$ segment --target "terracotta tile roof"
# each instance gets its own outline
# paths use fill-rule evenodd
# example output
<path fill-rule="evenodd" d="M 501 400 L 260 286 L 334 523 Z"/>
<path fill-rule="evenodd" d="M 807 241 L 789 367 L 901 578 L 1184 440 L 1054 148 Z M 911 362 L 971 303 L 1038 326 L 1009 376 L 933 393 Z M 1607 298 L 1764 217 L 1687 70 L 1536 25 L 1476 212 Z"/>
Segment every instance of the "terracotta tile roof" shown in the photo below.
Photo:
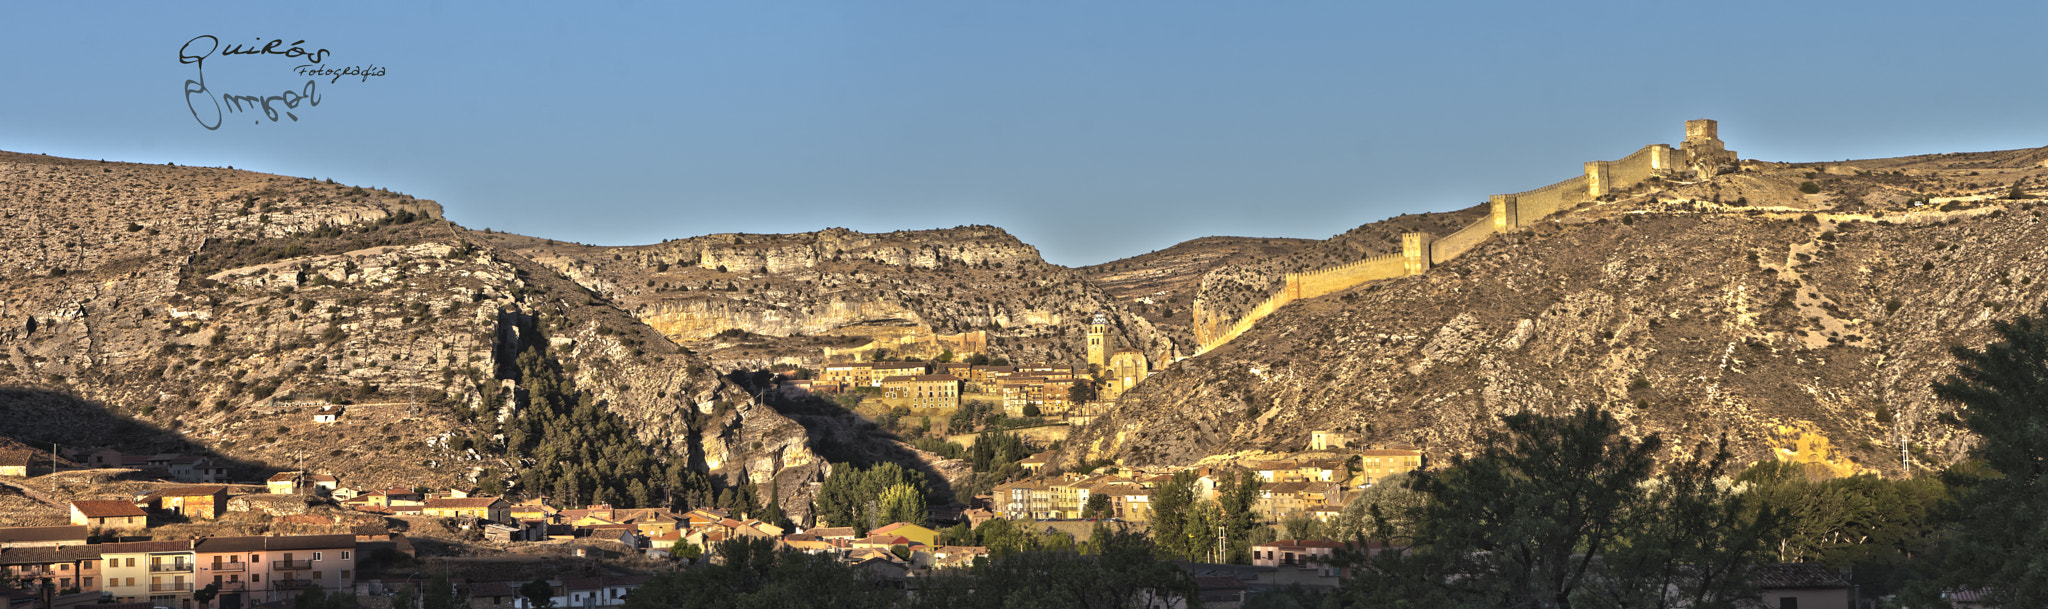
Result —
<path fill-rule="evenodd" d="M 0 466 L 9 466 L 28 467 L 34 453 L 30 451 L 18 450 L 12 451 L 0 452 Z"/>
<path fill-rule="evenodd" d="M 160 489 L 150 495 L 156 497 L 186 497 L 211 495 L 225 491 L 227 487 L 223 485 L 195 485 L 191 486 L 182 486 Z"/>
<path fill-rule="evenodd" d="M 135 506 L 133 502 L 121 500 L 81 500 L 72 502 L 72 507 L 88 518 L 104 518 L 111 517 L 144 516 L 148 515 L 140 508 Z"/>
<path fill-rule="evenodd" d="M 852 527 L 821 527 L 809 529 L 805 532 L 823 539 L 836 538 L 853 538 L 856 530 Z"/>
<path fill-rule="evenodd" d="M 301 472 L 290 471 L 277 473 L 267 479 L 267 482 L 281 482 L 294 481 L 300 476 Z"/>
<path fill-rule="evenodd" d="M 100 547 L 81 544 L 76 546 L 60 547 L 10 548 L 0 549 L 0 565 L 18 565 L 58 563 L 85 560 L 97 560 L 100 556 Z"/>
<path fill-rule="evenodd" d="M 194 544 L 193 540 L 166 541 L 122 542 L 98 544 L 102 554 L 142 553 L 187 551 L 192 549 Z"/>
<path fill-rule="evenodd" d="M 429 499 L 425 501 L 425 509 L 463 509 L 488 508 L 493 504 L 503 500 L 498 497 L 470 497 L 468 498 L 447 498 Z"/>
<path fill-rule="evenodd" d="M 64 526 L 18 527 L 0 528 L 0 544 L 9 543 L 22 543 L 77 540 L 83 543 L 89 533 L 88 527 L 83 525 L 66 525 Z"/>

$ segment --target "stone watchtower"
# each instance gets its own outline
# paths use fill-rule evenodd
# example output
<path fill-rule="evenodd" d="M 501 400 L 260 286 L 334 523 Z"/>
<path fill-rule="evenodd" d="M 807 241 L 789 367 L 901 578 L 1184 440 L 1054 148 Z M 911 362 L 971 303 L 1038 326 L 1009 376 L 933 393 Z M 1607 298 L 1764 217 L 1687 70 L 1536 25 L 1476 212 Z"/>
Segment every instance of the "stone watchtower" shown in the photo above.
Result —
<path fill-rule="evenodd" d="M 1686 120 L 1685 127 L 1685 139 L 1680 146 L 1680 158 L 1684 160 L 1686 166 L 1699 178 L 1711 177 L 1719 172 L 1722 167 L 1734 167 L 1738 162 L 1738 155 L 1733 151 L 1726 149 L 1724 142 L 1718 139 L 1717 121 L 1708 119 Z"/>
<path fill-rule="evenodd" d="M 1108 323 L 1106 319 L 1101 313 L 1097 313 L 1089 325 L 1087 332 L 1086 353 L 1088 363 L 1099 370 L 1106 368 L 1108 363 L 1107 350 L 1107 337 Z"/>

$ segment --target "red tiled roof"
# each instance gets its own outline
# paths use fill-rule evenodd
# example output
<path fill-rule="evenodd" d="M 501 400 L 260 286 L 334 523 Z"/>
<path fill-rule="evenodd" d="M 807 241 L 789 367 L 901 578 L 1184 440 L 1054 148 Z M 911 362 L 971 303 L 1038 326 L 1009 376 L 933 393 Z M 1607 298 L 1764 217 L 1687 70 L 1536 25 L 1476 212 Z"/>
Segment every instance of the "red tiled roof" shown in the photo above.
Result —
<path fill-rule="evenodd" d="M 129 501 L 117 500 L 81 500 L 72 502 L 73 508 L 88 518 L 124 517 L 129 516 L 147 516 L 146 512 Z"/>
<path fill-rule="evenodd" d="M 498 497 L 471 497 L 469 498 L 456 498 L 428 499 L 425 503 L 425 507 L 429 509 L 442 509 L 487 508 L 493 504 L 503 500 Z"/>

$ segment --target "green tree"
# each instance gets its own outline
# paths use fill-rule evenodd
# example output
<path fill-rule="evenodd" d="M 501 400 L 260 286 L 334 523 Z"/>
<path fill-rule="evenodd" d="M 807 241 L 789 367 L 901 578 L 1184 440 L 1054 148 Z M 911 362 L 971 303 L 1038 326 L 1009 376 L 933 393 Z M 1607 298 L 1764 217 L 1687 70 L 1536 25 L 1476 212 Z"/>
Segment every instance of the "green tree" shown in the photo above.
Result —
<path fill-rule="evenodd" d="M 1954 374 L 1934 384 L 1935 395 L 1958 406 L 1955 412 L 1962 426 L 1982 439 L 1972 452 L 1993 474 L 1986 476 L 1950 476 L 1960 495 L 1954 505 L 1955 545 L 1939 569 L 1944 587 L 1985 589 L 1993 606 L 2024 607 L 2048 605 L 2048 561 L 2040 560 L 2039 548 L 2048 547 L 2048 381 L 2048 307 L 2039 316 L 2027 315 L 1992 326 L 1996 341 L 1979 350 L 1959 347 L 1951 351 L 1958 364 Z"/>
<path fill-rule="evenodd" d="M 1226 562 L 1241 564 L 1251 564 L 1250 535 L 1254 528 L 1262 524 L 1254 509 L 1262 490 L 1262 481 L 1254 471 L 1242 469 L 1221 474 L 1216 490 L 1216 501 L 1221 512 L 1228 543 Z"/>
<path fill-rule="evenodd" d="M 880 520 L 883 524 L 901 522 L 923 525 L 928 520 L 929 514 L 923 490 L 910 484 L 898 484 L 883 491 L 880 497 Z"/>
<path fill-rule="evenodd" d="M 910 503 L 898 492 L 897 503 L 892 506 L 883 502 L 884 493 L 895 487 L 906 486 L 914 490 L 921 508 L 926 491 L 924 474 L 893 463 L 884 462 L 865 469 L 846 463 L 836 464 L 832 473 L 820 487 L 815 502 L 817 516 L 832 526 L 853 526 L 864 536 L 866 531 L 889 523 L 882 518 L 911 513 Z M 895 514 L 884 513 L 889 506 L 901 510 Z M 915 522 L 924 521 L 921 515 Z"/>
<path fill-rule="evenodd" d="M 422 595 L 422 609 L 457 609 L 459 605 L 456 600 L 454 592 L 454 587 L 445 571 L 437 571 L 428 579 L 427 586 Z"/>
<path fill-rule="evenodd" d="M 1362 568 L 1342 589 L 1347 601 L 1366 606 L 1520 607 L 1733 607 L 1748 594 L 1747 575 L 1772 522 L 1751 516 L 1716 483 L 1730 456 L 1724 447 L 1703 447 L 1667 463 L 1659 476 L 1654 458 L 1665 446 L 1655 433 L 1638 441 L 1619 434 L 1619 423 L 1605 412 L 1589 407 L 1556 418 L 1524 413 L 1502 418 L 1506 430 L 1483 437 L 1484 450 L 1472 458 L 1455 457 L 1447 471 L 1414 473 L 1409 486 L 1428 498 L 1406 516 L 1416 522 L 1410 555 L 1387 553 L 1366 561 L 1353 557 L 1346 561 Z M 1390 536 L 1392 521 L 1382 518 L 1381 536 Z"/>
<path fill-rule="evenodd" d="M 218 596 L 220 589 L 219 584 L 209 583 L 205 587 L 192 591 L 192 600 L 202 607 L 206 607 Z"/>
<path fill-rule="evenodd" d="M 1425 496 L 1409 487 L 1409 474 L 1401 473 L 1388 476 L 1361 490 L 1348 501 L 1336 520 L 1331 523 L 1331 535 L 1342 540 L 1353 540 L 1361 538 L 1409 538 L 1415 534 L 1413 521 L 1406 516 L 1420 508 Z M 1383 524 L 1387 527 L 1384 535 L 1378 532 Z"/>
<path fill-rule="evenodd" d="M 947 609 L 959 607 L 1052 608 L 1135 608 L 1164 606 L 1200 606 L 1192 576 L 1172 563 L 1159 559 L 1145 536 L 1125 530 L 1102 530 L 1089 543 L 1096 551 L 1088 555 L 1059 551 L 1020 552 L 994 556 L 963 573 L 938 573 L 920 580 L 918 594 L 906 605 L 914 609 Z"/>
<path fill-rule="evenodd" d="M 556 606 L 553 600 L 554 594 L 554 588 L 545 580 L 537 579 L 522 585 L 518 590 L 519 595 L 528 600 L 529 607 L 537 609 L 551 609 Z"/>
<path fill-rule="evenodd" d="M 1190 531 L 1189 515 L 1195 502 L 1194 488 L 1197 476 L 1192 471 L 1184 470 L 1174 474 L 1169 480 L 1153 489 L 1149 500 L 1151 515 L 1151 530 L 1156 548 L 1163 558 L 1178 560 L 1192 560 L 1201 545 L 1192 538 L 1205 535 L 1199 530 Z"/>
<path fill-rule="evenodd" d="M 1108 495 L 1099 493 L 1092 493 L 1082 509 L 1082 518 L 1107 519 L 1113 517 L 1114 513 L 1112 503 Z"/>

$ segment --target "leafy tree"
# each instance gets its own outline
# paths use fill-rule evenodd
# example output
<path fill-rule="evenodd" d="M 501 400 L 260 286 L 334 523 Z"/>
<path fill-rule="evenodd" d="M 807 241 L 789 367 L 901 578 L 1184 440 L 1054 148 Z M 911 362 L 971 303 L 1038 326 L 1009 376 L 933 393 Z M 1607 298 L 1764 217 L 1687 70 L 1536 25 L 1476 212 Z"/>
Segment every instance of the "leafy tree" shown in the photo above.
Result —
<path fill-rule="evenodd" d="M 921 488 L 906 483 L 888 487 L 880 496 L 880 520 L 886 523 L 902 522 L 922 525 L 928 520 L 929 514 L 924 492 Z"/>
<path fill-rule="evenodd" d="M 292 606 L 296 609 L 353 609 L 357 606 L 355 595 L 329 594 L 321 586 L 309 586 L 304 589 L 293 599 Z"/>
<path fill-rule="evenodd" d="M 900 591 L 870 581 L 832 557 L 777 551 L 770 540 L 760 539 L 736 539 L 719 544 L 720 563 L 657 575 L 627 598 L 626 609 L 767 608 L 891 608 L 901 597 Z"/>
<path fill-rule="evenodd" d="M 974 546 L 979 545 L 978 537 L 968 523 L 960 523 L 942 530 L 940 540 L 941 545 L 958 546 Z"/>
<path fill-rule="evenodd" d="M 1405 538 L 1415 535 L 1413 521 L 1405 517 L 1421 506 L 1425 496 L 1409 487 L 1409 474 L 1401 473 L 1383 478 L 1351 498 L 1330 528 L 1333 537 L 1344 540 L 1350 540 L 1366 537 L 1381 537 L 1375 533 L 1383 523 L 1389 529 L 1384 537 Z"/>
<path fill-rule="evenodd" d="M 205 587 L 192 591 L 192 600 L 202 607 L 208 606 L 213 599 L 217 597 L 220 591 L 219 585 L 214 583 L 209 583 Z"/>
<path fill-rule="evenodd" d="M 1113 517 L 1114 513 L 1112 503 L 1108 495 L 1097 493 L 1092 493 L 1082 509 L 1082 516 L 1086 518 L 1105 519 Z"/>
<path fill-rule="evenodd" d="M 884 493 L 898 486 L 906 486 L 913 490 L 921 503 L 925 494 L 925 479 L 923 474 L 894 463 L 883 462 L 866 469 L 843 463 L 835 465 L 833 472 L 820 487 L 815 503 L 818 517 L 832 526 L 853 526 L 863 535 L 868 530 L 890 522 L 879 520 L 889 515 L 885 513 Z M 898 491 L 899 495 L 896 507 L 903 510 L 909 509 L 901 496 L 902 491 Z M 921 515 L 917 522 L 924 521 Z"/>
<path fill-rule="evenodd" d="M 1168 481 L 1154 488 L 1149 499 L 1154 543 L 1163 558 L 1192 561 L 1203 545 L 1198 540 L 1205 536 L 1200 523 L 1190 522 L 1191 509 L 1195 503 L 1194 489 L 1196 477 L 1193 471 L 1184 470 L 1174 474 Z"/>
<path fill-rule="evenodd" d="M 518 590 L 519 595 L 528 600 L 529 607 L 537 609 L 552 609 L 555 605 L 553 600 L 554 594 L 554 589 L 546 580 L 538 579 L 522 585 Z"/>
<path fill-rule="evenodd" d="M 1955 413 L 1961 425 L 1982 439 L 1972 452 L 1992 473 L 1985 476 L 1949 476 L 1961 495 L 1954 504 L 1955 546 L 1941 566 L 1940 584 L 1952 588 L 1985 589 L 1993 606 L 2024 607 L 2048 605 L 2048 561 L 2040 560 L 2039 548 L 2048 546 L 2048 463 L 2043 447 L 2048 447 L 2048 319 L 2048 307 L 2039 316 L 2027 315 L 1994 324 L 1993 331 L 1998 340 L 1979 350 L 1959 347 L 1951 351 L 1958 364 L 1954 374 L 1934 384 L 1935 395 L 1959 406 Z"/>
<path fill-rule="evenodd" d="M 462 605 L 456 602 L 453 586 L 445 571 L 436 571 L 427 582 L 427 587 L 422 595 L 422 609 L 456 609 Z"/>
<path fill-rule="evenodd" d="M 1104 530 L 1090 541 L 1096 552 L 1088 556 L 1064 551 L 1017 552 L 995 556 L 961 573 L 939 573 L 920 580 L 919 592 L 907 606 L 920 609 L 967 607 L 1062 608 L 1073 607 L 1137 609 L 1143 607 L 1200 605 L 1191 575 L 1171 563 L 1158 559 L 1153 548 L 1143 535 L 1123 530 Z"/>
<path fill-rule="evenodd" d="M 412 586 L 406 585 L 398 588 L 392 598 L 392 605 L 393 609 L 414 609 L 418 606 L 416 593 Z"/>
<path fill-rule="evenodd" d="M 1605 412 L 1589 407 L 1555 418 L 1526 413 L 1503 417 L 1506 430 L 1484 437 L 1484 450 L 1472 458 L 1456 457 L 1447 471 L 1414 473 L 1409 486 L 1428 498 L 1405 516 L 1416 523 L 1411 554 L 1384 553 L 1371 558 L 1347 557 L 1346 562 L 1360 568 L 1340 591 L 1347 601 L 1363 606 L 1520 607 L 1735 607 L 1747 594 L 1747 574 L 1772 524 L 1770 517 L 1754 518 L 1716 482 L 1731 455 L 1724 448 L 1699 447 L 1691 456 L 1670 461 L 1659 476 L 1654 458 L 1664 447 L 1659 435 L 1636 440 L 1620 435 L 1618 422 Z M 1391 537 L 1394 520 L 1381 517 L 1376 536 Z"/>
<path fill-rule="evenodd" d="M 1261 494 L 1262 482 L 1256 473 L 1249 470 L 1242 469 L 1221 474 L 1216 491 L 1216 499 L 1226 532 L 1228 554 L 1222 559 L 1228 562 L 1240 564 L 1251 564 L 1250 537 L 1252 530 L 1262 524 L 1253 508 Z"/>

